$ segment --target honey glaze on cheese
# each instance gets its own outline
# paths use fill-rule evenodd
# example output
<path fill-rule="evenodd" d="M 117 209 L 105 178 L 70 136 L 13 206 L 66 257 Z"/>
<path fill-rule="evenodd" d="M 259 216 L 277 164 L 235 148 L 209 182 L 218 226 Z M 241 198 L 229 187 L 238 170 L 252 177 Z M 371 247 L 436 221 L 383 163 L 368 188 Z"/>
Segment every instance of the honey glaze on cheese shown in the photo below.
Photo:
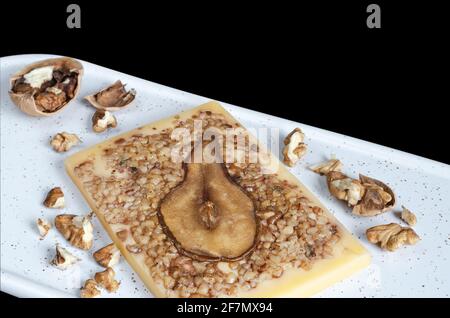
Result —
<path fill-rule="evenodd" d="M 184 120 L 175 120 L 170 128 L 154 132 L 150 129 L 145 129 L 102 146 L 100 151 L 78 164 L 73 171 L 83 189 L 95 204 L 97 211 L 111 227 L 127 227 L 140 259 L 146 267 L 146 272 L 168 297 L 215 297 L 234 296 L 240 292 L 251 291 L 266 281 L 282 279 L 284 273 L 297 268 L 307 272 L 318 261 L 335 257 L 342 234 L 340 227 L 293 182 L 289 181 L 277 174 L 264 174 L 260 163 L 236 163 L 226 164 L 227 171 L 234 181 L 254 200 L 259 227 L 257 244 L 252 252 L 240 260 L 213 262 L 194 260 L 182 254 L 164 231 L 157 214 L 161 200 L 184 180 L 184 170 L 181 163 L 171 162 L 171 151 L 177 142 L 171 138 L 171 131 L 177 127 L 187 128 L 192 132 L 194 128 L 194 120 L 202 120 L 204 128 L 215 127 L 223 130 L 240 125 L 227 119 L 223 114 L 206 111 L 201 111 Z"/>

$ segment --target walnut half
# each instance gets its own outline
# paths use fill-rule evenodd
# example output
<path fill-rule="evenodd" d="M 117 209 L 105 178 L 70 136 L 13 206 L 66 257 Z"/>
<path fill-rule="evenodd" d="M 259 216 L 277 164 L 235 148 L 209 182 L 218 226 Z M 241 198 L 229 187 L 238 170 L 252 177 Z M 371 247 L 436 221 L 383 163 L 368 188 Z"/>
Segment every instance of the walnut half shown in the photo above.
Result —
<path fill-rule="evenodd" d="M 68 214 L 64 214 L 56 216 L 55 221 L 55 226 L 59 231 L 72 245 L 82 249 L 87 250 L 91 248 L 93 243 L 93 227 L 89 216 L 79 216 Z"/>
<path fill-rule="evenodd" d="M 402 227 L 398 224 L 394 223 L 384 225 L 380 225 L 369 228 L 366 232 L 367 239 L 372 243 L 379 244 L 381 248 L 389 251 L 393 251 L 405 244 L 410 245 L 416 244 L 420 239 L 420 238 L 412 228 Z"/>
<path fill-rule="evenodd" d="M 304 156 L 307 150 L 307 146 L 304 142 L 304 134 L 300 128 L 296 128 L 285 138 L 284 143 L 285 145 L 283 151 L 283 157 L 284 155 L 283 161 L 287 166 L 293 167 L 300 159 L 300 158 Z"/>

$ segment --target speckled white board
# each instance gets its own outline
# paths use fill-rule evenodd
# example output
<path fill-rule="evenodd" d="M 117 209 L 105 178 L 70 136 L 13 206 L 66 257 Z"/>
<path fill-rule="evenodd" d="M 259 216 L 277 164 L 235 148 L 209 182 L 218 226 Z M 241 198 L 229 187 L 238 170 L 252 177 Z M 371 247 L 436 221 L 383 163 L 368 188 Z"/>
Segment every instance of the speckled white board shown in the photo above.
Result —
<path fill-rule="evenodd" d="M 48 190 L 55 186 L 61 186 L 66 194 L 66 207 L 62 212 L 78 214 L 89 213 L 89 208 L 64 170 L 62 161 L 76 149 L 64 154 L 55 153 L 48 145 L 51 135 L 64 130 L 76 133 L 83 139 L 82 147 L 91 146 L 109 137 L 166 117 L 208 101 L 208 99 L 163 86 L 85 62 L 85 72 L 79 97 L 57 116 L 46 118 L 36 118 L 22 114 L 8 98 L 9 76 L 25 65 L 52 56 L 44 55 L 23 55 L 0 58 L 1 173 L 1 290 L 21 297 L 78 297 L 80 284 L 100 269 L 89 254 L 69 246 L 55 229 L 43 240 L 39 240 L 35 222 L 39 216 L 51 220 L 62 211 L 44 208 L 42 202 Z M 450 297 L 450 166 L 402 152 L 320 129 L 223 103 L 227 110 L 248 128 L 279 127 L 282 137 L 298 126 L 305 132 L 309 151 L 305 158 L 292 171 L 329 209 L 368 249 L 373 257 L 372 266 L 322 292 L 318 297 Z M 344 171 L 355 178 L 359 172 L 382 180 L 390 185 L 397 195 L 397 212 L 403 204 L 417 214 L 418 223 L 415 229 L 422 239 L 416 246 L 402 248 L 394 253 L 388 253 L 367 242 L 364 230 L 370 226 L 391 222 L 401 222 L 392 211 L 376 217 L 365 218 L 353 216 L 345 205 L 330 196 L 324 179 L 305 168 L 334 154 L 344 162 Z M 137 104 L 117 113 L 119 127 L 102 134 L 91 133 L 91 117 L 94 110 L 80 98 L 111 83 L 118 78 L 138 91 Z M 116 268 L 117 276 L 122 283 L 118 292 L 114 294 L 101 293 L 103 297 L 152 297 L 126 263 L 122 261 Z M 66 271 L 61 271 L 49 265 L 57 241 L 83 260 L 78 265 Z M 111 242 L 95 219 L 96 236 L 93 251 Z M 303 104 L 301 98 L 292 103 Z"/>

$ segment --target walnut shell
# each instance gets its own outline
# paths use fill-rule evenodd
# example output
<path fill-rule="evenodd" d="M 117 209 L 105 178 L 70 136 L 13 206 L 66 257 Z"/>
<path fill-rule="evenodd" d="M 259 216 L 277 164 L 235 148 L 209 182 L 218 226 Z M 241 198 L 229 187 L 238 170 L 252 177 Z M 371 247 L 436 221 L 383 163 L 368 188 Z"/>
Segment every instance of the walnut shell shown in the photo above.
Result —
<path fill-rule="evenodd" d="M 22 111 L 27 114 L 33 116 L 51 116 L 59 112 L 67 106 L 77 95 L 81 84 L 81 80 L 83 73 L 83 67 L 81 63 L 74 59 L 67 57 L 63 57 L 59 58 L 52 58 L 36 62 L 27 66 L 10 77 L 10 88 L 9 95 L 14 104 Z M 72 98 L 68 97 L 63 105 L 53 111 L 43 111 L 43 109 L 36 104 L 34 93 L 13 92 L 13 88 L 17 80 L 21 79 L 26 74 L 35 69 L 46 66 L 53 66 L 57 69 L 62 67 L 72 70 L 77 73 L 77 81 Z"/>
<path fill-rule="evenodd" d="M 136 91 L 132 89 L 128 91 L 125 90 L 125 85 L 119 79 L 116 82 L 109 86 L 91 95 L 86 96 L 85 98 L 91 105 L 97 109 L 101 110 L 112 111 L 116 111 L 130 106 L 135 99 Z"/>

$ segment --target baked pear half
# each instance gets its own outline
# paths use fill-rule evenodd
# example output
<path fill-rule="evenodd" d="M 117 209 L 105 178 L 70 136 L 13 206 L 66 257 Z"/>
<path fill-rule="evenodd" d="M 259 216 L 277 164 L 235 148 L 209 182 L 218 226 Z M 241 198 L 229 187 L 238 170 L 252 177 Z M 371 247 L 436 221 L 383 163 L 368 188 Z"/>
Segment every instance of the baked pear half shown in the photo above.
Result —
<path fill-rule="evenodd" d="M 258 229 L 254 202 L 242 188 L 232 180 L 224 164 L 220 163 L 184 163 L 185 172 L 184 181 L 165 196 L 161 203 L 158 214 L 165 233 L 171 238 L 180 252 L 196 260 L 205 261 L 237 260 L 251 252 L 256 244 Z"/>

